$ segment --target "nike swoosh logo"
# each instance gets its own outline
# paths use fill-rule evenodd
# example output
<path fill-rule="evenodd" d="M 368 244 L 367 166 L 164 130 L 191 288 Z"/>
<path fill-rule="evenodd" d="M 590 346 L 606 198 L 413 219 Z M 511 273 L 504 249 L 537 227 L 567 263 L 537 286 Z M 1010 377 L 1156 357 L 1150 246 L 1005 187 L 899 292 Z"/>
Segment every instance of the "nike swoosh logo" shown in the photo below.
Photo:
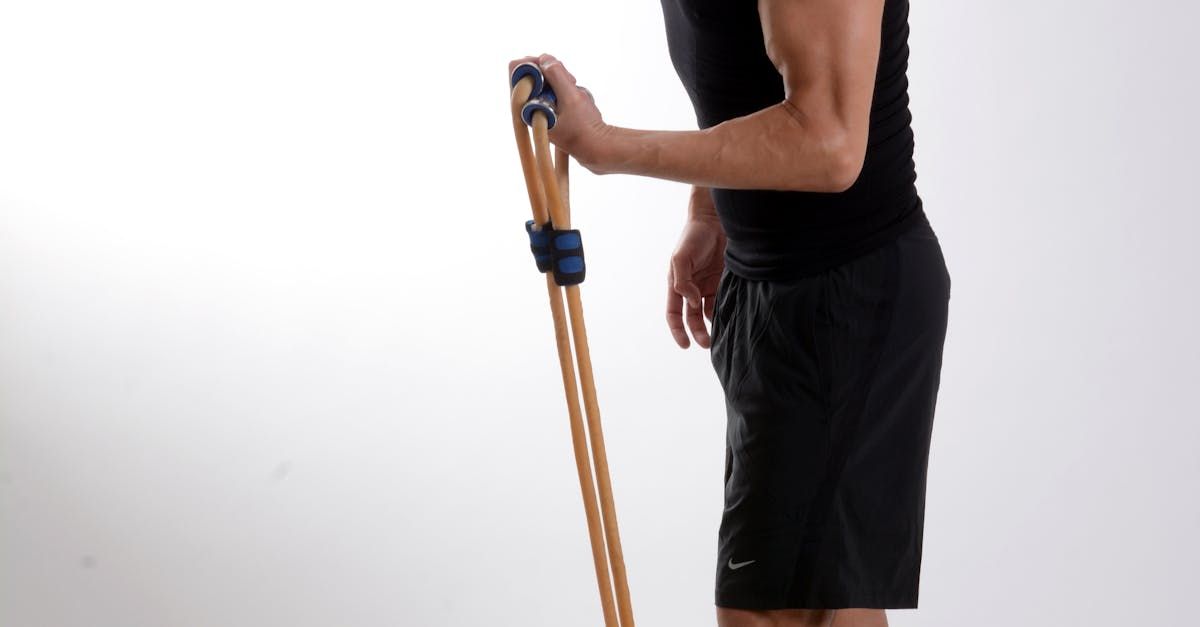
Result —
<path fill-rule="evenodd" d="M 727 565 L 731 570 L 736 570 L 754 563 L 757 561 L 755 560 L 751 560 L 742 562 L 734 563 L 731 557 Z"/>

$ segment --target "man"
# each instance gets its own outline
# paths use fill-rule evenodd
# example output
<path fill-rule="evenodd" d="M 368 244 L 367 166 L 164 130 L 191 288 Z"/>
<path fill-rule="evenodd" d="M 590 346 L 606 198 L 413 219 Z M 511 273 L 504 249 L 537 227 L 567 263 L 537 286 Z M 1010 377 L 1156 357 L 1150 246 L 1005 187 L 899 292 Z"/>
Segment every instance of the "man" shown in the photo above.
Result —
<path fill-rule="evenodd" d="M 916 607 L 922 544 L 926 468 L 946 327 L 950 281 L 939 244 L 916 193 L 907 87 L 908 0 L 662 0 L 672 61 L 694 105 L 701 130 L 677 132 L 628 130 L 605 123 L 588 91 L 551 55 L 517 60 L 538 62 L 558 96 L 559 119 L 549 138 L 593 172 L 651 176 L 693 184 L 687 222 L 669 268 L 667 322 L 677 344 L 707 347 L 725 395 L 727 413 L 725 507 L 720 527 L 716 599 L 720 627 L 787 626 L 873 627 L 887 624 L 884 609 Z"/>

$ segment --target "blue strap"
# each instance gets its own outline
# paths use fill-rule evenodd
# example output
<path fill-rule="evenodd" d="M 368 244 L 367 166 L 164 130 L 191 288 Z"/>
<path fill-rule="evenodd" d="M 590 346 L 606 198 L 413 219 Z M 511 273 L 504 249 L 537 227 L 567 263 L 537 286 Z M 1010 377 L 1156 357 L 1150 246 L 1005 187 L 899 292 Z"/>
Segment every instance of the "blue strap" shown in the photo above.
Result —
<path fill-rule="evenodd" d="M 550 221 L 537 228 L 534 219 L 525 222 L 525 228 L 530 240 L 530 247 L 538 271 L 543 273 L 553 271 L 555 282 L 561 286 L 582 284 L 586 273 L 586 267 L 580 230 L 574 229 L 555 229 Z"/>
<path fill-rule="evenodd" d="M 576 229 L 560 230 L 555 229 L 552 236 L 553 243 L 552 248 L 555 281 L 559 286 L 576 285 L 582 283 L 585 277 L 586 266 L 580 231 Z"/>

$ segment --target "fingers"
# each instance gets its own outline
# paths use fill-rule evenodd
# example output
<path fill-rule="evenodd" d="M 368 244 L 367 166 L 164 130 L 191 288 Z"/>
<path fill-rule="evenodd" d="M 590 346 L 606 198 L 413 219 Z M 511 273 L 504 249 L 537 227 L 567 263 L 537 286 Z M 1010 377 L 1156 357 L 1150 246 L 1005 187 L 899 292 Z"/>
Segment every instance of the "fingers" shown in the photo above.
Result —
<path fill-rule="evenodd" d="M 700 348 L 709 348 L 712 341 L 705 322 L 706 315 L 711 319 L 713 307 L 712 298 L 703 298 L 699 287 L 692 281 L 693 273 L 691 262 L 684 256 L 675 254 L 672 258 L 668 274 L 668 306 L 667 310 L 668 324 L 677 343 L 682 348 L 688 348 L 690 344 L 686 330 L 690 332 L 692 337 Z"/>
<path fill-rule="evenodd" d="M 687 299 L 689 305 L 699 308 L 701 304 L 701 291 L 692 279 L 694 273 L 691 261 L 682 255 L 674 255 L 671 261 L 671 268 L 674 279 L 673 284 L 674 290 Z"/>
<path fill-rule="evenodd" d="M 687 307 L 687 313 L 686 318 L 688 327 L 697 344 L 702 348 L 710 348 L 710 337 L 704 321 L 702 309 L 698 304 L 694 305 L 689 301 Z"/>
<path fill-rule="evenodd" d="M 561 94 L 566 95 L 568 87 L 576 87 L 576 79 L 563 65 L 560 61 L 551 55 L 547 54 L 542 54 L 537 58 L 537 62 L 556 94 Z"/>
<path fill-rule="evenodd" d="M 668 327 L 677 345 L 684 349 L 691 345 L 684 327 L 682 307 L 683 307 L 683 299 L 675 289 L 674 270 L 669 265 L 667 281 L 667 296 L 666 319 Z"/>
<path fill-rule="evenodd" d="M 709 348 L 709 335 L 704 322 L 702 311 L 702 297 L 700 289 L 692 280 L 694 274 L 690 260 L 678 256 L 672 260 L 673 288 L 676 293 L 686 299 L 686 322 L 692 336 L 700 347 Z"/>

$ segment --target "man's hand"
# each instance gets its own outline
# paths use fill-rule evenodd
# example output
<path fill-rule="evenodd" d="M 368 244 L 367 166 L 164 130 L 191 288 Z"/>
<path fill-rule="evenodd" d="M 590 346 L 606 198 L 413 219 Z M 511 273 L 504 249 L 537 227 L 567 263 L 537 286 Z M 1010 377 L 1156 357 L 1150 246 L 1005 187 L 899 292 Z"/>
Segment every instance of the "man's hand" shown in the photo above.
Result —
<path fill-rule="evenodd" d="M 696 187 L 693 192 L 687 221 L 676 249 L 672 256 L 668 271 L 667 324 L 677 344 L 686 350 L 690 345 L 685 325 L 701 348 L 710 348 L 710 337 L 703 318 L 712 319 L 717 288 L 724 268 L 725 234 L 717 216 L 708 188 Z"/>
<path fill-rule="evenodd" d="M 555 126 L 549 133 L 550 141 L 573 157 L 583 166 L 594 172 L 599 161 L 597 153 L 601 151 L 605 136 L 609 133 L 610 127 L 605 124 L 590 92 L 576 84 L 576 78 L 552 55 L 544 54 L 537 57 L 526 57 L 510 61 L 509 74 L 521 63 L 531 63 L 540 67 L 546 80 L 554 92 L 557 99 L 556 111 L 558 116 Z"/>

